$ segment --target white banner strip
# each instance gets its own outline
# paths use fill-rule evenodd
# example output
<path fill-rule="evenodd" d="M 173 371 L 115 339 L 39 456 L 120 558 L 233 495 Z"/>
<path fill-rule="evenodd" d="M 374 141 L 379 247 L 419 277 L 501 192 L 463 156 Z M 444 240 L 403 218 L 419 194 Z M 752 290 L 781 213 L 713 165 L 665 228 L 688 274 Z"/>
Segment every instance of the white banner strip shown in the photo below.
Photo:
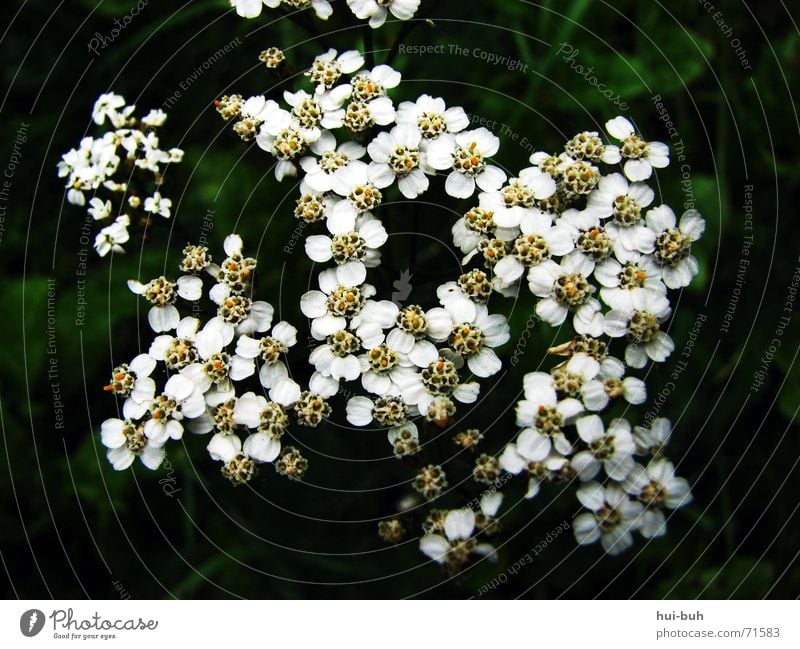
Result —
<path fill-rule="evenodd" d="M 795 601 L 458 601 L 193 601 L 42 601 L 7 601 L 0 603 L 0 647 L 71 646 L 157 647 L 184 646 L 191 641 L 202 641 L 202 647 L 250 646 L 254 640 L 264 647 L 328 647 L 332 643 L 350 648 L 407 649 L 417 643 L 429 647 L 440 641 L 443 647 L 496 647 L 522 642 L 522 646 L 604 646 L 645 648 L 662 646 L 745 647 L 799 647 L 798 627 L 800 604 Z"/>

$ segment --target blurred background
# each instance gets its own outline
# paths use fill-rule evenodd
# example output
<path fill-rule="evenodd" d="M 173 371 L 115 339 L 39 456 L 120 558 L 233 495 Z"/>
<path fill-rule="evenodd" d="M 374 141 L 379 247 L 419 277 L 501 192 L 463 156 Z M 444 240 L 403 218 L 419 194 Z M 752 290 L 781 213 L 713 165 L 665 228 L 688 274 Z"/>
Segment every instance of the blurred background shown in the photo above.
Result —
<path fill-rule="evenodd" d="M 790 301 L 800 250 L 796 230 L 798 191 L 798 32 L 795 15 L 784 2 L 745 3 L 600 1 L 471 3 L 425 0 L 415 22 L 388 24 L 374 34 L 353 21 L 340 0 L 329 22 L 267 10 L 251 22 L 237 17 L 223 0 L 147 3 L 111 41 L 112 32 L 137 3 L 128 0 L 5 3 L 3 7 L 1 181 L 0 261 L 3 265 L 0 372 L 0 546 L 5 597 L 268 598 L 529 597 L 533 598 L 796 597 L 800 588 L 798 501 L 798 306 Z M 612 559 L 595 546 L 578 550 L 571 531 L 560 531 L 578 509 L 573 491 L 555 487 L 525 501 L 523 481 L 508 484 L 497 563 L 482 562 L 453 580 L 422 556 L 414 537 L 397 547 L 381 544 L 376 526 L 408 491 L 412 468 L 390 457 L 385 435 L 342 428 L 343 399 L 331 425 L 292 432 L 311 464 L 305 482 L 293 484 L 267 467 L 247 487 L 231 488 L 204 450 L 207 440 L 189 435 L 169 447 L 168 463 L 154 473 L 141 467 L 115 474 L 97 435 L 101 421 L 117 414 L 114 400 L 101 390 L 113 366 L 130 359 L 151 340 L 141 302 L 125 288 L 125 279 L 176 273 L 181 248 L 204 233 L 218 259 L 225 234 L 236 230 L 259 261 L 256 290 L 282 317 L 301 324 L 298 297 L 317 277 L 300 244 L 293 248 L 292 183 L 276 184 L 266 154 L 243 143 L 219 119 L 212 102 L 225 93 L 276 92 L 257 54 L 271 45 L 280 45 L 298 70 L 326 47 L 372 49 L 376 64 L 391 56 L 405 79 L 393 96 L 398 101 L 431 92 L 465 108 L 475 121 L 491 122 L 501 139 L 500 162 L 519 170 L 535 150 L 559 151 L 568 138 L 623 112 L 651 139 L 670 143 L 673 164 L 657 176 L 661 198 L 679 213 L 693 205 L 708 219 L 705 237 L 694 247 L 701 273 L 678 297 L 670 329 L 677 352 L 648 375 L 649 398 L 637 414 L 668 417 L 676 424 L 668 454 L 693 485 L 694 503 L 670 518 L 668 535 Z M 161 142 L 186 149 L 185 163 L 169 169 L 164 193 L 173 198 L 173 219 L 156 223 L 146 243 L 133 238 L 124 257 L 80 256 L 84 210 L 67 204 L 55 167 L 61 155 L 96 130 L 89 117 L 97 95 L 114 90 L 140 109 L 169 108 Z M 411 301 L 427 300 L 434 285 L 458 274 L 458 259 L 448 252 L 453 203 L 434 191 L 421 209 L 394 202 L 379 213 L 392 233 L 376 283 L 385 293 L 408 271 Z M 549 364 L 545 350 L 566 335 L 537 322 L 518 365 L 484 388 L 480 409 L 465 412 L 457 427 L 482 428 L 486 452 L 497 453 L 515 434 L 513 411 L 524 373 Z M 511 317 L 513 338 L 501 355 L 508 360 L 532 312 L 532 299 L 492 303 Z M 507 569 L 545 543 L 532 562 L 512 572 Z M 452 465 L 451 483 L 470 472 L 460 460 Z M 108 44 L 93 54 L 87 47 L 99 33 Z M 303 367 L 304 337 L 293 361 Z M 458 507 L 465 497 L 455 495 L 442 506 Z M 422 56 L 411 46 L 441 46 Z"/>

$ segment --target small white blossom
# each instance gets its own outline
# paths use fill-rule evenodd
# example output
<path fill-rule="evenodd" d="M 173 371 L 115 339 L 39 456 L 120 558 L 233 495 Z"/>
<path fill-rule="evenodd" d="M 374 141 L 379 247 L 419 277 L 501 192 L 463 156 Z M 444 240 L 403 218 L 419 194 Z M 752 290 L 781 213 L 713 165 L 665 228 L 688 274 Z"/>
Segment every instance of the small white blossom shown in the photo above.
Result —
<path fill-rule="evenodd" d="M 588 448 L 577 453 L 571 460 L 572 467 L 576 470 L 581 481 L 594 479 L 602 466 L 609 477 L 614 480 L 621 481 L 629 474 L 634 464 L 633 455 L 635 447 L 628 420 L 622 419 L 613 419 L 606 430 L 599 415 L 588 415 L 577 420 L 575 424 L 580 438 Z"/>
<path fill-rule="evenodd" d="M 651 177 L 653 168 L 663 168 L 669 165 L 669 151 L 667 145 L 660 142 L 646 142 L 636 133 L 632 123 L 621 115 L 606 122 L 606 129 L 610 135 L 621 142 L 620 151 L 622 158 L 626 160 L 624 167 L 625 175 L 632 181 L 643 181 Z"/>
<path fill-rule="evenodd" d="M 629 500 L 626 493 L 617 486 L 602 486 L 596 482 L 590 482 L 581 486 L 577 492 L 578 499 L 589 512 L 578 515 L 573 521 L 573 529 L 577 542 L 582 545 L 594 543 L 599 539 L 604 550 L 611 555 L 619 554 L 631 546 L 633 542 L 632 532 L 640 524 L 643 507 L 640 503 Z"/>
<path fill-rule="evenodd" d="M 414 16 L 420 4 L 420 0 L 347 0 L 348 5 L 355 16 L 360 19 L 369 19 L 369 25 L 374 29 L 378 28 L 384 24 L 389 12 L 399 20 L 408 20 Z"/>
<path fill-rule="evenodd" d="M 661 267 L 661 275 L 666 287 L 675 289 L 687 286 L 699 270 L 699 265 L 695 257 L 691 255 L 691 244 L 702 236 L 705 229 L 705 222 L 697 210 L 691 209 L 684 213 L 676 227 L 676 216 L 669 206 L 663 205 L 649 211 L 646 216 L 647 225 L 655 234 L 655 247 L 654 258 Z"/>
<path fill-rule="evenodd" d="M 447 108 L 444 99 L 423 94 L 413 102 L 403 102 L 398 105 L 396 120 L 398 125 L 410 125 L 415 127 L 419 130 L 422 137 L 428 140 L 432 140 L 438 137 L 443 133 L 458 133 L 469 126 L 469 118 L 463 108 L 459 107 Z"/>
<path fill-rule="evenodd" d="M 676 509 L 690 503 L 692 499 L 688 482 L 684 479 L 676 477 L 673 464 L 665 459 L 651 461 L 645 468 L 636 463 L 622 485 L 624 490 L 643 504 L 644 508 L 639 529 L 643 537 L 652 538 L 664 535 L 666 531 L 666 521 L 663 509 Z"/>
<path fill-rule="evenodd" d="M 438 170 L 451 170 L 447 178 L 445 188 L 448 194 L 456 198 L 469 198 L 475 191 L 476 186 L 485 191 L 490 192 L 498 190 L 506 178 L 506 174 L 499 167 L 489 164 L 486 160 L 499 151 L 499 139 L 486 128 L 482 127 L 474 130 L 463 131 L 455 135 L 446 132 L 429 143 L 426 149 L 428 165 Z"/>
<path fill-rule="evenodd" d="M 656 362 L 664 362 L 674 349 L 674 344 L 669 335 L 660 330 L 660 326 L 670 315 L 671 309 L 668 299 L 663 295 L 642 288 L 638 288 L 629 292 L 629 298 L 621 300 L 619 304 L 612 304 L 612 310 L 605 315 L 603 326 L 605 333 L 614 338 L 626 336 L 629 341 L 625 354 L 625 360 L 628 365 L 635 368 L 644 368 L 648 358 Z"/>

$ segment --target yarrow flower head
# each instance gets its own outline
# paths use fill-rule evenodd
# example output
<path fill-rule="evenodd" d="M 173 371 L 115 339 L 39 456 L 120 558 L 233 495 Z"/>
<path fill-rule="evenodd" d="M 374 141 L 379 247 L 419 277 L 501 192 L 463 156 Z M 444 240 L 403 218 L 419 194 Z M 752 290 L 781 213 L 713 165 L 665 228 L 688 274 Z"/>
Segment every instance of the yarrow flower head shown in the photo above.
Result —
<path fill-rule="evenodd" d="M 670 336 L 671 290 L 687 286 L 700 269 L 691 247 L 704 232 L 704 220 L 692 209 L 678 219 L 647 181 L 670 161 L 666 145 L 644 140 L 623 116 L 608 121 L 606 130 L 619 144 L 608 143 L 598 131 L 581 130 L 554 153 L 535 151 L 524 169 L 506 171 L 496 162 L 500 141 L 488 128 L 471 128 L 467 111 L 427 92 L 395 106 L 391 95 L 402 82 L 401 72 L 382 62 L 365 68 L 365 57 L 356 50 L 322 52 L 307 67 L 289 62 L 290 53 L 271 46 L 258 57 L 272 85 L 263 95 L 226 94 L 215 102 L 217 112 L 240 139 L 269 154 L 277 181 L 297 177 L 285 216 L 296 219 L 288 252 L 303 241 L 293 272 L 320 263 L 315 284 L 300 297 L 299 306 L 307 321 L 298 327 L 275 317 L 277 302 L 259 297 L 255 278 L 260 259 L 271 254 L 269 236 L 263 250 L 247 253 L 240 235 L 226 236 L 219 256 L 207 242 L 184 244 L 177 280 L 166 273 L 148 281 L 130 280 L 129 289 L 149 302 L 148 321 L 155 335 L 144 353 L 114 367 L 106 391 L 122 401 L 119 415 L 101 424 L 101 440 L 113 469 L 125 470 L 137 459 L 150 470 L 160 467 L 175 440 L 204 435 L 206 451 L 233 485 L 247 484 L 270 463 L 277 474 L 295 481 L 315 472 L 304 435 L 336 435 L 341 428 L 367 428 L 388 441 L 387 456 L 407 471 L 403 495 L 378 529 L 384 542 L 400 543 L 422 519 L 421 552 L 453 574 L 496 551 L 484 539 L 503 530 L 503 490 L 517 490 L 526 498 L 578 483 L 577 497 L 584 509 L 573 521 L 575 537 L 580 546 L 597 542 L 612 555 L 630 546 L 635 532 L 649 539 L 664 535 L 668 512 L 690 502 L 689 484 L 664 456 L 672 426 L 665 418 L 637 427 L 634 408 L 647 401 L 646 375 L 637 372 L 651 362 L 664 362 L 675 346 Z M 96 139 L 86 138 L 58 164 L 71 202 L 86 206 L 90 221 L 101 223 L 95 246 L 99 254 L 121 253 L 133 226 L 172 216 L 176 206 L 162 187 L 164 168 L 181 160 L 183 151 L 160 148 L 156 131 L 166 122 L 164 111 L 152 110 L 139 120 L 121 96 L 103 94 L 92 111 L 95 124 L 115 129 Z M 445 257 L 424 256 L 424 269 L 389 234 L 416 230 L 403 217 L 438 187 L 453 199 L 470 199 L 443 228 L 450 228 L 457 269 L 448 275 Z M 488 393 L 505 391 L 504 361 L 523 362 L 527 344 L 555 335 L 538 371 L 526 371 L 515 411 L 516 434 L 496 443 L 503 424 L 474 428 L 473 412 L 487 407 L 478 401 L 484 380 L 495 380 Z M 342 5 L 375 28 L 387 21 L 412 19 L 419 0 L 349 0 Z M 325 0 L 231 0 L 237 14 L 254 19 L 266 7 L 330 16 L 334 6 Z M 506 349 L 518 314 L 505 312 L 506 297 L 532 311 L 512 353 Z M 399 255 L 406 260 L 399 280 L 382 265 Z M 482 490 L 466 505 L 459 501 L 461 489 Z M 294 363 L 300 347 L 306 347 L 307 370 Z M 298 87 L 288 87 L 294 69 L 301 70 Z M 540 336 L 530 336 L 533 325 L 546 327 Z"/>

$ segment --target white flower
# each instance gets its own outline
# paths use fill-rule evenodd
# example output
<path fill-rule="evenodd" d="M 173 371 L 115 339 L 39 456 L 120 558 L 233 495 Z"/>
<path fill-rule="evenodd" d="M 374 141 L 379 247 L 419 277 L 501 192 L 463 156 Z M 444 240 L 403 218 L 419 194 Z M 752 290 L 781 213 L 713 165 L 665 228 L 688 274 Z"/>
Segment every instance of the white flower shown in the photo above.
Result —
<path fill-rule="evenodd" d="M 297 118 L 287 111 L 283 109 L 273 100 L 266 100 L 260 112 L 259 117 L 263 121 L 260 125 L 256 139 L 257 146 L 273 155 L 277 160 L 275 167 L 276 180 L 281 181 L 284 177 L 296 175 L 297 171 L 295 161 L 303 155 L 310 144 L 323 135 L 319 128 L 305 128 Z"/>
<path fill-rule="evenodd" d="M 506 174 L 498 167 L 487 163 L 487 159 L 499 151 L 499 139 L 486 128 L 482 127 L 474 130 L 464 131 L 455 135 L 445 133 L 429 143 L 426 149 L 428 164 L 435 169 L 442 170 L 452 169 L 448 176 L 445 187 L 447 193 L 456 198 L 468 198 L 474 193 L 476 186 L 485 191 L 490 192 L 498 190 L 506 178 Z"/>
<path fill-rule="evenodd" d="M 130 116 L 135 109 L 135 106 L 126 106 L 126 102 L 123 96 L 111 93 L 101 95 L 95 102 L 92 113 L 92 118 L 95 123 L 99 125 L 103 125 L 107 117 L 115 128 L 120 128 L 126 125 Z"/>
<path fill-rule="evenodd" d="M 608 259 L 600 263 L 595 267 L 594 276 L 601 285 L 600 294 L 602 300 L 610 306 L 623 304 L 630 300 L 631 292 L 639 288 L 657 293 L 661 295 L 666 295 L 666 287 L 661 280 L 661 268 L 656 262 L 652 255 L 643 255 L 637 254 L 631 256 L 629 260 L 623 264 L 614 259 Z"/>
<path fill-rule="evenodd" d="M 401 386 L 401 395 L 405 403 L 411 406 L 415 406 L 420 413 L 427 413 L 429 407 L 437 397 L 451 397 L 462 403 L 474 403 L 479 395 L 480 385 L 476 382 L 462 383 L 458 374 L 457 364 L 444 356 L 440 356 L 420 373 L 410 373 L 398 377 L 404 382 Z"/>
<path fill-rule="evenodd" d="M 304 8 L 309 5 L 315 12 L 318 18 L 325 20 L 331 15 L 333 10 L 328 0 L 310 0 L 304 4 L 299 5 L 295 2 L 289 2 L 285 0 L 230 0 L 230 5 L 236 9 L 238 15 L 245 18 L 254 18 L 260 16 L 264 4 L 270 8 L 278 8 L 282 3 L 292 8 Z"/>
<path fill-rule="evenodd" d="M 386 95 L 387 90 L 392 89 L 398 86 L 401 80 L 401 73 L 388 65 L 382 64 L 376 66 L 370 71 L 362 70 L 352 77 L 350 83 L 353 89 L 353 97 L 355 100 L 367 102 L 377 97 Z"/>
<path fill-rule="evenodd" d="M 529 474 L 528 487 L 525 498 L 530 499 L 538 495 L 542 483 L 559 471 L 567 464 L 568 460 L 556 452 L 551 451 L 543 455 L 542 437 L 531 429 L 524 429 L 518 436 L 515 443 L 509 443 L 505 448 L 499 459 L 500 466 L 504 470 L 515 475 L 527 470 Z"/>
<path fill-rule="evenodd" d="M 640 532 L 646 539 L 661 536 L 666 533 L 666 521 L 662 508 L 676 509 L 690 503 L 692 499 L 688 482 L 684 479 L 675 476 L 674 465 L 665 459 L 651 461 L 646 468 L 636 463 L 622 485 L 624 490 L 644 504 L 645 509 L 641 517 Z"/>
<path fill-rule="evenodd" d="M 316 347 L 309 356 L 309 361 L 321 375 L 331 378 L 338 382 L 340 380 L 353 381 L 361 376 L 362 369 L 358 354 L 361 350 L 361 345 L 359 339 L 349 331 L 343 329 L 327 337 L 330 342 Z M 352 341 L 349 345 L 345 341 Z"/>
<path fill-rule="evenodd" d="M 112 205 L 110 200 L 103 200 L 97 197 L 95 197 L 90 200 L 90 206 L 88 209 L 88 213 L 96 220 L 102 220 L 107 218 L 111 215 L 112 209 Z"/>
<path fill-rule="evenodd" d="M 401 353 L 406 355 L 414 365 L 421 368 L 429 365 L 437 359 L 439 354 L 434 344 L 425 339 L 429 332 L 428 317 L 419 305 L 408 305 L 399 310 L 395 319 L 397 327 L 392 329 L 386 337 L 387 344 Z"/>
<path fill-rule="evenodd" d="M 224 462 L 223 474 L 236 484 L 247 482 L 255 473 L 255 463 L 270 463 L 280 454 L 280 442 L 270 438 L 264 433 L 258 433 L 247 436 L 243 446 L 240 438 L 234 434 L 216 433 L 206 446 L 212 460 Z"/>
<path fill-rule="evenodd" d="M 517 178 L 511 178 L 504 187 L 498 191 L 481 194 L 480 206 L 491 211 L 495 222 L 499 227 L 518 227 L 525 214 L 534 206 L 536 201 L 546 199 L 553 195 L 556 190 L 556 183 L 550 175 L 543 172 L 538 167 L 531 167 L 522 170 Z"/>
<path fill-rule="evenodd" d="M 151 109 L 145 116 L 141 118 L 141 124 L 149 128 L 156 128 L 162 126 L 166 121 L 167 115 L 162 109 Z"/>
<path fill-rule="evenodd" d="M 661 266 L 663 280 L 668 288 L 681 288 L 687 286 L 699 270 L 699 264 L 691 254 L 691 244 L 702 236 L 705 229 L 705 222 L 697 210 L 690 209 L 683 214 L 677 227 L 675 214 L 668 206 L 662 205 L 651 210 L 646 214 L 647 225 L 656 234 L 654 258 Z"/>
<path fill-rule="evenodd" d="M 473 553 L 483 556 L 491 555 L 494 551 L 494 547 L 489 544 L 474 544 L 472 537 L 475 527 L 475 513 L 469 509 L 450 510 L 444 519 L 444 536 L 437 534 L 430 534 L 423 536 L 420 540 L 420 550 L 433 560 L 440 564 L 444 564 L 454 551 L 463 550 L 468 554 Z M 452 557 L 459 564 L 463 563 L 466 558 L 457 555 Z"/>
<path fill-rule="evenodd" d="M 343 73 L 349 74 L 361 68 L 364 64 L 364 57 L 357 50 L 348 50 L 339 55 L 335 49 L 329 49 L 328 51 L 314 58 L 311 68 L 304 73 L 320 88 L 330 88 L 337 83 Z"/>
<path fill-rule="evenodd" d="M 630 376 L 623 378 L 625 371 L 625 364 L 620 360 L 609 355 L 600 364 L 600 371 L 597 378 L 602 381 L 603 393 L 609 398 L 623 397 L 631 405 L 640 405 L 646 401 L 646 384 L 641 379 Z"/>
<path fill-rule="evenodd" d="M 373 161 L 369 166 L 368 175 L 370 182 L 379 188 L 387 187 L 397 180 L 400 191 L 406 198 L 413 199 L 423 193 L 430 186 L 426 173 L 425 154 L 420 152 L 421 136 L 417 128 L 409 125 L 397 125 L 389 132 L 381 132 L 366 148 Z"/>
<path fill-rule="evenodd" d="M 584 482 L 594 478 L 602 465 L 607 475 L 613 480 L 621 481 L 629 474 L 634 464 L 633 455 L 635 447 L 628 420 L 622 419 L 615 419 L 610 422 L 608 429 L 604 429 L 603 420 L 597 415 L 588 415 L 577 420 L 575 425 L 580 439 L 588 446 L 587 450 L 580 451 L 571 460 L 572 466 L 577 472 L 579 479 Z"/>
<path fill-rule="evenodd" d="M 375 300 L 367 299 L 359 312 L 351 318 L 350 324 L 366 348 L 377 346 L 385 340 L 384 330 L 395 326 L 399 311 L 399 307 L 394 303 L 387 300 Z"/>
<path fill-rule="evenodd" d="M 631 532 L 641 523 L 642 505 L 629 499 L 623 490 L 616 486 L 602 486 L 596 482 L 590 482 L 581 486 L 577 492 L 578 501 L 590 511 L 576 516 L 572 523 L 576 541 L 582 545 L 594 543 L 599 539 L 604 550 L 611 555 L 619 554 L 632 545 L 633 541 Z"/>
<path fill-rule="evenodd" d="M 374 421 L 382 427 L 387 427 L 394 430 L 406 424 L 411 411 L 403 401 L 396 397 L 381 397 L 374 399 L 363 396 L 349 398 L 346 409 L 347 421 L 353 425 L 361 427 L 368 425 Z M 415 434 L 417 427 L 412 424 Z M 393 444 L 394 440 L 390 437 L 389 441 Z"/>
<path fill-rule="evenodd" d="M 509 254 L 498 261 L 494 269 L 497 284 L 502 287 L 509 286 L 518 280 L 526 269 L 536 265 L 553 256 L 560 257 L 567 254 L 573 250 L 574 246 L 569 229 L 560 225 L 553 225 L 549 214 L 537 209 L 526 210 L 519 224 L 521 234 L 514 240 Z"/>
<path fill-rule="evenodd" d="M 110 252 L 121 254 L 125 252 L 121 244 L 126 243 L 130 237 L 127 229 L 130 224 L 130 219 L 128 215 L 121 215 L 111 224 L 103 228 L 98 234 L 95 239 L 94 246 L 99 256 L 105 256 Z"/>
<path fill-rule="evenodd" d="M 510 329 L 505 316 L 498 314 L 489 314 L 486 305 L 474 303 L 466 299 L 458 298 L 445 300 L 443 308 L 432 308 L 426 315 L 428 322 L 428 336 L 433 340 L 439 342 L 447 341 L 449 346 L 459 357 L 464 358 L 471 372 L 477 376 L 485 378 L 493 375 L 500 371 L 502 364 L 493 349 L 506 343 L 510 337 Z"/>
<path fill-rule="evenodd" d="M 323 270 L 319 276 L 320 290 L 312 290 L 302 295 L 300 304 L 303 314 L 312 319 L 311 331 L 316 339 L 321 340 L 341 329 L 347 329 L 347 319 L 357 315 L 364 305 L 365 299 L 375 294 L 375 288 L 368 284 L 364 284 L 366 270 L 362 262 L 352 261 L 332 269 Z"/>
<path fill-rule="evenodd" d="M 239 335 L 248 335 L 258 332 L 264 332 L 268 330 L 272 322 L 274 310 L 270 304 L 264 301 L 252 301 L 247 297 L 236 292 L 227 284 L 218 282 L 209 292 L 210 299 L 218 305 L 218 309 L 216 319 L 221 320 L 227 328 Z"/>
<path fill-rule="evenodd" d="M 147 405 L 153 399 L 155 391 L 155 381 L 150 377 L 156 366 L 156 360 L 147 353 L 138 355 L 129 363 L 116 367 L 112 375 L 112 381 L 103 389 L 117 395 L 129 397 L 134 403 Z"/>
<path fill-rule="evenodd" d="M 127 284 L 130 290 L 137 295 L 142 295 L 153 305 L 148 313 L 148 320 L 151 327 L 156 333 L 168 331 L 176 328 L 180 320 L 179 312 L 174 304 L 178 296 L 190 301 L 197 301 L 202 295 L 202 279 L 192 276 L 182 276 L 174 283 L 167 280 L 163 275 L 145 284 L 135 280 L 128 280 Z"/>
<path fill-rule="evenodd" d="M 297 329 L 284 320 L 275 324 L 271 329 L 267 328 L 263 333 L 270 333 L 259 338 L 253 338 L 245 334 L 238 337 L 236 347 L 236 354 L 243 358 L 260 359 L 261 365 L 259 372 L 259 376 L 262 386 L 269 389 L 288 376 L 288 370 L 285 363 L 280 359 L 297 341 Z"/>
<path fill-rule="evenodd" d="M 341 85 L 329 90 L 310 94 L 302 89 L 296 92 L 284 91 L 284 99 L 292 108 L 292 115 L 302 128 L 302 133 L 309 142 L 317 140 L 321 135 L 321 129 L 331 129 L 340 128 L 343 124 L 345 112 L 342 106 L 352 91 L 348 85 Z"/>
<path fill-rule="evenodd" d="M 156 470 L 161 464 L 166 455 L 162 444 L 158 444 L 153 440 L 147 438 L 144 434 L 142 425 L 129 420 L 114 419 L 105 420 L 101 426 L 101 442 L 108 448 L 107 457 L 115 470 L 120 471 L 128 469 L 137 456 L 148 469 Z"/>
<path fill-rule="evenodd" d="M 558 399 L 553 377 L 549 374 L 540 372 L 526 374 L 523 380 L 524 399 L 518 402 L 516 408 L 516 424 L 532 432 L 526 434 L 526 453 L 538 460 L 545 459 L 554 448 L 559 454 L 566 455 L 572 453 L 572 446 L 564 434 L 563 428 L 584 411 L 583 403 L 572 397 Z M 539 452 L 541 456 L 534 456 L 535 451 Z"/>
<path fill-rule="evenodd" d="M 230 5 L 235 8 L 238 15 L 247 18 L 253 18 L 259 16 L 265 3 L 260 0 L 230 0 Z"/>
<path fill-rule="evenodd" d="M 573 326 L 577 333 L 597 336 L 602 333 L 602 316 L 599 312 L 600 308 L 599 302 L 591 296 L 597 289 L 587 281 L 592 271 L 592 262 L 584 256 L 571 254 L 563 258 L 559 264 L 552 260 L 546 260 L 531 268 L 528 273 L 528 285 L 533 294 L 542 298 L 536 305 L 536 313 L 546 322 L 554 326 L 559 326 L 564 322 L 570 310 L 574 310 Z"/>
<path fill-rule="evenodd" d="M 650 455 L 659 456 L 667 444 L 671 435 L 672 429 L 670 421 L 665 418 L 657 418 L 652 420 L 649 428 L 640 426 L 634 427 L 634 438 L 637 448 L 637 455 Z"/>
<path fill-rule="evenodd" d="M 568 361 L 557 366 L 550 371 L 554 381 L 554 385 L 558 391 L 571 397 L 580 397 L 587 410 L 594 411 L 600 411 L 607 405 L 609 398 L 604 385 L 598 378 L 601 366 L 595 359 L 582 352 L 574 353 Z"/>
<path fill-rule="evenodd" d="M 155 192 L 152 197 L 146 197 L 144 204 L 144 211 L 154 214 L 158 214 L 166 218 L 170 216 L 170 209 L 172 205 L 171 199 L 162 197 L 159 192 Z"/>
<path fill-rule="evenodd" d="M 366 267 L 377 267 L 380 262 L 380 255 L 379 248 L 388 240 L 388 235 L 380 220 L 376 219 L 369 212 L 354 218 L 327 219 L 326 224 L 333 237 L 325 235 L 313 235 L 306 238 L 305 247 L 307 256 L 313 261 L 324 264 L 332 259 L 339 265 L 354 261 L 362 261 Z"/>
<path fill-rule="evenodd" d="M 586 268 L 593 271 L 597 265 L 610 258 L 614 250 L 614 241 L 603 225 L 598 215 L 588 210 L 567 209 L 556 219 L 556 225 L 568 230 L 575 249 L 573 255 L 580 256 L 588 262 Z"/>
<path fill-rule="evenodd" d="M 162 445 L 169 439 L 180 439 L 183 434 L 183 420 L 196 418 L 202 416 L 205 412 L 206 404 L 202 393 L 192 381 L 183 375 L 172 375 L 165 385 L 163 394 L 155 398 L 149 405 L 150 418 L 144 423 L 144 435 L 158 445 Z"/>
<path fill-rule="evenodd" d="M 310 145 L 310 150 L 319 157 L 307 156 L 300 159 L 300 165 L 305 173 L 301 186 L 301 193 L 323 193 L 333 190 L 337 181 L 345 176 L 348 165 L 364 156 L 366 149 L 361 145 L 351 141 L 347 141 L 337 146 L 335 137 L 330 131 L 323 131 L 319 139 Z"/>
<path fill-rule="evenodd" d="M 355 16 L 360 19 L 369 19 L 369 24 L 373 29 L 378 28 L 383 25 L 386 20 L 388 12 L 400 20 L 408 20 L 414 16 L 420 4 L 420 0 L 347 0 L 348 5 Z"/>
<path fill-rule="evenodd" d="M 337 230 L 347 227 L 353 228 L 352 224 L 358 215 L 366 213 L 376 208 L 381 204 L 383 197 L 379 189 L 368 181 L 368 166 L 360 161 L 354 161 L 339 173 L 334 179 L 334 191 L 346 199 L 329 199 L 326 204 L 326 216 L 328 221 L 332 223 L 328 226 Z"/>
<path fill-rule="evenodd" d="M 620 174 L 616 173 L 601 178 L 597 189 L 589 195 L 586 211 L 601 218 L 613 217 L 604 228 L 613 241 L 615 254 L 620 261 L 628 261 L 634 253 L 650 253 L 654 251 L 655 233 L 643 224 L 642 210 L 650 205 L 654 198 L 654 191 L 644 183 L 630 183 Z"/>
<path fill-rule="evenodd" d="M 154 359 L 166 363 L 168 370 L 178 370 L 197 360 L 197 350 L 194 343 L 200 324 L 200 319 L 188 316 L 180 320 L 175 329 L 175 336 L 166 334 L 155 337 L 147 353 Z"/>
<path fill-rule="evenodd" d="M 399 396 L 403 387 L 416 379 L 416 373 L 411 360 L 385 342 L 369 349 L 358 357 L 360 364 L 362 386 L 366 391 L 379 396 Z M 434 347 L 434 360 L 438 355 Z"/>
<path fill-rule="evenodd" d="M 209 321 L 200 332 L 196 334 L 194 341 L 199 357 L 198 361 L 180 370 L 181 374 L 191 379 L 202 393 L 206 395 L 206 401 L 210 406 L 225 402 L 235 394 L 231 381 L 240 381 L 256 373 L 253 357 L 244 357 L 237 354 L 230 355 L 224 350 L 233 340 L 233 330 L 216 318 Z"/>
<path fill-rule="evenodd" d="M 641 368 L 645 366 L 648 357 L 655 362 L 664 362 L 674 349 L 674 344 L 669 335 L 660 330 L 660 324 L 666 320 L 671 312 L 669 301 L 661 294 L 641 288 L 637 288 L 629 292 L 629 298 L 612 305 L 612 310 L 605 315 L 603 325 L 605 333 L 612 337 L 626 336 L 629 341 L 625 354 L 625 360 L 628 365 L 635 368 Z"/>
<path fill-rule="evenodd" d="M 519 227 L 502 228 L 497 226 L 494 220 L 494 213 L 484 205 L 479 205 L 466 212 L 464 216 L 458 219 L 451 228 L 454 243 L 466 255 L 462 260 L 462 264 L 466 264 L 478 251 L 478 246 L 483 241 L 494 239 L 504 242 L 510 242 L 517 238 L 519 231 Z M 490 194 L 483 191 L 479 196 L 479 202 L 486 199 Z"/>
<path fill-rule="evenodd" d="M 652 174 L 653 168 L 663 168 L 669 165 L 669 150 L 666 144 L 659 142 L 646 142 L 636 133 L 632 123 L 621 115 L 606 122 L 606 129 L 610 135 L 621 142 L 620 151 L 622 158 L 626 159 L 624 166 L 625 175 L 632 181 L 642 181 L 648 179 Z"/>
<path fill-rule="evenodd" d="M 418 129 L 423 138 L 430 140 L 437 138 L 443 133 L 457 133 L 464 130 L 469 124 L 469 118 L 463 108 L 459 107 L 446 108 L 444 99 L 423 94 L 414 102 L 403 102 L 398 105 L 396 120 L 398 125 L 411 125 Z"/>

